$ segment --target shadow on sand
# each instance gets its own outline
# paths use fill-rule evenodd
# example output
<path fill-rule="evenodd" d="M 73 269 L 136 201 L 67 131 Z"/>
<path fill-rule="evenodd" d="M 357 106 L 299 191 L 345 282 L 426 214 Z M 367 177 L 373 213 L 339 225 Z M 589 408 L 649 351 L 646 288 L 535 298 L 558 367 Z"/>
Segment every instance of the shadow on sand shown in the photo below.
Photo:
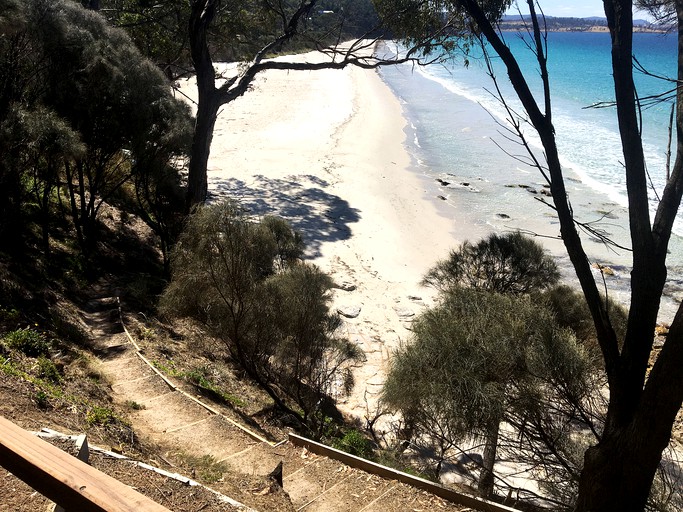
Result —
<path fill-rule="evenodd" d="M 223 199 L 235 199 L 252 214 L 259 216 L 276 215 L 286 219 L 303 237 L 306 244 L 306 256 L 311 259 L 321 255 L 321 245 L 325 242 L 345 240 L 351 237 L 350 224 L 358 222 L 360 218 L 358 210 L 350 207 L 349 203 L 338 196 L 328 193 L 324 189 L 329 186 L 328 182 L 315 176 L 309 175 L 292 176 L 282 179 L 256 175 L 250 184 L 236 178 L 213 180 L 209 177 L 210 202 L 214 202 Z"/>

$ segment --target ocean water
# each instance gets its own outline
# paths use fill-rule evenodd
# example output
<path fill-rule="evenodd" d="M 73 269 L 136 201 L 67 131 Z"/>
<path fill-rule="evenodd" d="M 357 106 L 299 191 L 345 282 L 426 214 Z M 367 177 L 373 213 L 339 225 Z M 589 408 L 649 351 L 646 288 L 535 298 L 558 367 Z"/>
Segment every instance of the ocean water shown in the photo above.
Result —
<path fill-rule="evenodd" d="M 439 202 L 444 213 L 453 219 L 454 234 L 457 239 L 477 238 L 490 232 L 520 229 L 539 236 L 558 259 L 570 280 L 572 273 L 562 245 L 558 240 L 559 228 L 545 191 L 543 175 L 529 165 L 525 150 L 508 130 L 507 113 L 493 93 L 494 84 L 480 55 L 473 54 L 467 66 L 457 57 L 447 64 L 419 67 L 409 65 L 386 67 L 380 71 L 381 76 L 401 101 L 408 121 L 408 147 L 418 171 L 434 179 L 434 189 L 427 192 Z M 617 273 L 609 284 L 613 293 L 626 301 L 631 257 L 627 218 L 625 181 L 615 107 L 608 105 L 614 98 L 610 59 L 610 38 L 608 33 L 548 33 L 548 63 L 551 86 L 553 120 L 571 202 L 577 219 L 599 230 L 617 243 L 619 247 L 608 247 L 589 233 L 582 236 L 590 261 L 613 267 Z M 639 97 L 665 94 L 673 89 L 673 83 L 660 77 L 676 77 L 676 39 L 674 35 L 634 34 L 634 54 L 639 63 L 656 77 L 637 72 L 636 78 Z M 649 105 L 642 111 L 642 132 L 651 186 L 650 195 L 652 213 L 665 182 L 671 100 Z M 683 291 L 683 214 L 679 214 L 669 255 L 670 301 L 664 312 L 668 317 Z M 541 88 L 537 61 L 517 33 L 506 33 L 505 37 L 538 98 Z M 493 59 L 493 68 L 503 95 L 515 111 L 522 112 L 502 65 L 497 59 Z M 529 124 L 522 128 L 537 158 L 542 161 L 542 147 Z"/>

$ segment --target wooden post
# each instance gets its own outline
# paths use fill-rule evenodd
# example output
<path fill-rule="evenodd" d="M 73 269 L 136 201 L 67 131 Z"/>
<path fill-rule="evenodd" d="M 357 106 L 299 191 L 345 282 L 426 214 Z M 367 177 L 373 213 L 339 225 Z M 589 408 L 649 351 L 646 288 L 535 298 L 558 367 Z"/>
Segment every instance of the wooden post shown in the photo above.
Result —
<path fill-rule="evenodd" d="M 87 464 L 89 460 L 89 449 L 87 441 L 87 437 L 85 434 L 81 434 L 75 439 L 74 443 L 77 449 L 77 453 L 76 458 Z M 66 512 L 64 508 L 60 504 L 55 503 L 51 508 L 52 512 Z"/>

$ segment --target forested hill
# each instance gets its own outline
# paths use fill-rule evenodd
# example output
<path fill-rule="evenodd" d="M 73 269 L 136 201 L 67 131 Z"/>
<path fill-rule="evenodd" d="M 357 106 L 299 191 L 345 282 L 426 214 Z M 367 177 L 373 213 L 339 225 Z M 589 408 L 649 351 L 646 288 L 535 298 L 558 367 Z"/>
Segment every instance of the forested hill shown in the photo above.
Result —
<path fill-rule="evenodd" d="M 569 18 L 561 17 L 545 16 L 545 22 L 548 31 L 607 31 L 607 20 L 603 17 Z M 527 15 L 505 15 L 501 21 L 501 28 L 504 30 L 523 30 L 530 23 L 530 17 Z M 649 31 L 658 32 L 665 31 L 666 27 L 654 25 L 646 20 L 636 19 L 634 22 L 634 27 L 636 31 Z"/>

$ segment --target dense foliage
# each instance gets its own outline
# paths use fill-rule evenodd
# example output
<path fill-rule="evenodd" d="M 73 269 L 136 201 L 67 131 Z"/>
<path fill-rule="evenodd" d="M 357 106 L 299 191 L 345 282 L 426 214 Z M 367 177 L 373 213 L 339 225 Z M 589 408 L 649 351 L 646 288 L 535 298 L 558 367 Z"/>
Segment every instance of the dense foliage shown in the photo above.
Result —
<path fill-rule="evenodd" d="M 538 477 L 541 486 L 550 490 L 555 505 L 568 505 L 578 482 L 582 452 L 602 427 L 600 419 L 605 404 L 596 390 L 605 384 L 599 367 L 596 347 L 581 298 L 564 287 L 552 287 L 560 279 L 556 264 L 536 241 L 519 233 L 502 234 L 493 234 L 475 244 L 466 242 L 428 272 L 424 281 L 440 291 L 438 305 L 424 312 L 414 323 L 412 340 L 395 354 L 384 390 L 385 403 L 401 413 L 413 436 L 412 444 L 429 446 L 434 455 L 437 475 L 443 462 L 457 455 L 463 444 L 476 439 L 483 439 L 483 458 L 478 482 L 479 492 L 488 497 L 494 492 L 496 475 L 495 464 L 498 453 Z"/>
<path fill-rule="evenodd" d="M 313 428 L 317 436 L 324 421 L 324 407 L 331 397 L 347 395 L 353 383 L 349 365 L 360 357 L 358 347 L 336 335 L 340 318 L 329 310 L 331 279 L 316 267 L 299 260 L 303 247 L 300 239 L 283 220 L 269 216 L 258 222 L 251 219 L 234 203 L 226 202 L 202 208 L 192 215 L 174 251 L 172 281 L 161 299 L 161 307 L 167 314 L 192 318 L 202 323 L 226 345 L 235 361 L 261 386 L 267 391 L 279 406 Z"/>
<path fill-rule="evenodd" d="M 553 258 L 545 253 L 542 246 L 529 237 L 516 232 L 499 235 L 494 233 L 475 244 L 466 241 L 450 253 L 447 259 L 439 261 L 424 277 L 423 283 L 442 291 L 457 286 L 473 287 L 508 294 L 522 294 L 552 286 L 559 280 L 559 272 Z"/>
<path fill-rule="evenodd" d="M 0 217 L 0 243 L 4 249 L 15 250 L 29 233 L 29 229 L 35 222 L 41 226 L 43 251 L 50 252 L 50 232 L 56 224 L 74 238 L 84 256 L 91 256 L 98 238 L 98 215 L 104 203 L 117 203 L 128 211 L 144 212 L 150 224 L 163 238 L 169 235 L 160 230 L 166 210 L 152 207 L 173 202 L 173 190 L 152 186 L 148 176 L 164 174 L 177 181 L 178 171 L 174 164 L 187 152 L 191 127 L 189 109 L 173 97 L 170 87 L 160 71 L 140 54 L 124 31 L 110 27 L 102 17 L 69 1 L 32 0 L 17 6 L 4 0 L 0 42 Z M 135 199 L 147 197 L 144 203 Z"/>
<path fill-rule="evenodd" d="M 386 403 L 402 413 L 413 434 L 412 442 L 417 446 L 429 446 L 434 454 L 437 474 L 443 462 L 458 457 L 459 449 L 476 439 L 485 440 L 484 459 L 479 489 L 489 495 L 493 486 L 493 474 L 486 486 L 487 449 L 518 465 L 536 475 L 543 486 L 551 486 L 554 498 L 562 501 L 575 488 L 581 463 L 581 454 L 592 434 L 580 415 L 585 412 L 598 413 L 593 407 L 593 384 L 597 383 L 595 360 L 569 329 L 559 329 L 552 312 L 546 305 L 527 296 L 512 296 L 469 288 L 454 288 L 447 293 L 439 304 L 419 317 L 414 324 L 413 341 L 403 347 L 394 355 L 383 395 Z"/>

